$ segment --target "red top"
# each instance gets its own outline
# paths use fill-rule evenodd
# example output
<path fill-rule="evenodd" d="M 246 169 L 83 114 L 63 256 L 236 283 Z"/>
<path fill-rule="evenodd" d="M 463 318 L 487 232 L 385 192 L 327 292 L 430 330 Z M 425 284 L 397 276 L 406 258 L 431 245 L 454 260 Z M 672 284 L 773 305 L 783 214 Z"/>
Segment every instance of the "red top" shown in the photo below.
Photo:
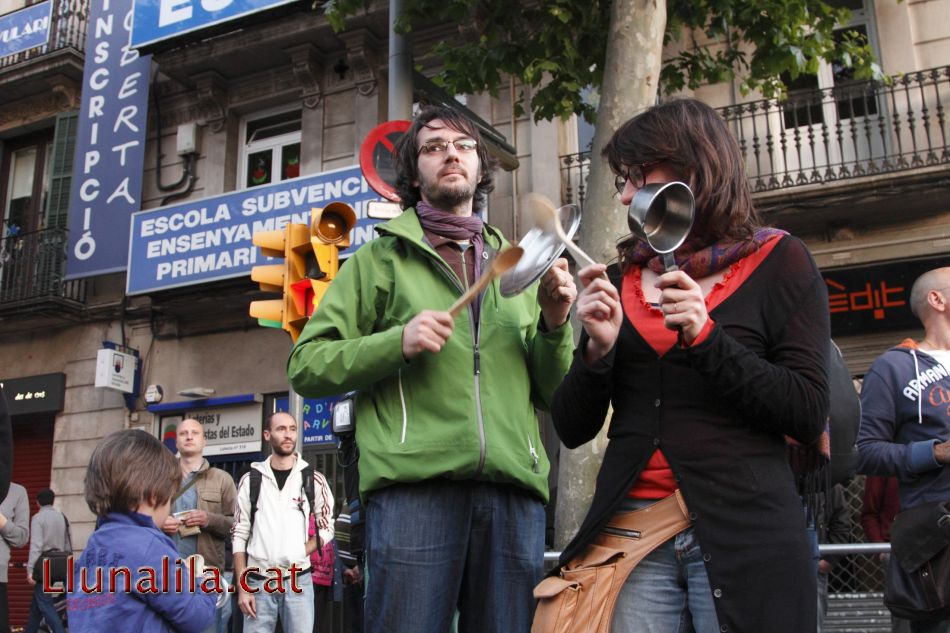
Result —
<path fill-rule="evenodd" d="M 677 332 L 664 327 L 664 314 L 659 308 L 645 301 L 641 283 L 641 268 L 633 267 L 624 275 L 621 294 L 621 301 L 625 315 L 642 338 L 662 357 L 677 343 Z M 707 313 L 711 312 L 742 285 L 763 260 L 767 257 L 779 240 L 777 235 L 767 241 L 754 253 L 733 264 L 722 280 L 716 284 L 705 298 Z M 672 470 L 662 451 L 656 450 L 648 461 L 640 476 L 628 493 L 628 497 L 642 499 L 661 499 L 673 494 L 677 487 Z M 693 345 L 701 344 L 709 335 L 715 323 L 710 316 Z"/>

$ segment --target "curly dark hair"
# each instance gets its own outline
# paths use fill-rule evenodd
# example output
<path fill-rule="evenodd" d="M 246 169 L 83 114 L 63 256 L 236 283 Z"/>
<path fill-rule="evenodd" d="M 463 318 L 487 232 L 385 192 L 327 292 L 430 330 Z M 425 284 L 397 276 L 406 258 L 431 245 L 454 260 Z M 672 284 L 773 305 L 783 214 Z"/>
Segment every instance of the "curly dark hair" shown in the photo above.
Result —
<path fill-rule="evenodd" d="M 670 164 L 687 182 L 695 195 L 696 214 L 690 238 L 706 245 L 723 239 L 748 240 L 761 223 L 753 204 L 739 145 L 720 114 L 707 105 L 695 99 L 677 99 L 653 107 L 624 123 L 613 135 L 602 151 L 614 173 L 620 174 L 629 165 L 663 162 Z M 628 240 L 618 245 L 621 261 L 636 242 Z"/>
<path fill-rule="evenodd" d="M 466 135 L 477 141 L 477 153 L 480 169 L 480 178 L 476 186 L 473 203 L 473 210 L 481 210 L 486 203 L 489 193 L 494 190 L 493 171 L 497 162 L 488 152 L 477 127 L 472 121 L 457 111 L 442 106 L 426 105 L 414 119 L 410 128 L 402 136 L 395 146 L 396 164 L 396 191 L 400 198 L 400 204 L 403 209 L 413 207 L 421 200 L 419 187 L 413 184 L 419 178 L 418 161 L 419 148 L 417 142 L 418 133 L 431 121 L 438 119 L 444 122 L 449 128 Z"/>

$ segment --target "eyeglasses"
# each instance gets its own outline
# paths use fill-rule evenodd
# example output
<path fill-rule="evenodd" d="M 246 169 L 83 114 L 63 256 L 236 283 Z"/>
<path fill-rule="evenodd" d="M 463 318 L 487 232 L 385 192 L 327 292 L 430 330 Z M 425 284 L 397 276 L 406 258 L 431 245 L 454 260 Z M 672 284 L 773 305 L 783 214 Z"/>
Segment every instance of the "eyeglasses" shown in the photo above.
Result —
<path fill-rule="evenodd" d="M 615 187 L 619 194 L 623 194 L 628 179 L 637 190 L 641 188 L 645 185 L 645 180 L 652 168 L 658 163 L 654 162 L 629 166 L 626 174 L 618 174 L 615 178 Z"/>
<path fill-rule="evenodd" d="M 418 154 L 427 153 L 441 153 L 447 151 L 449 144 L 453 145 L 458 152 L 463 153 L 474 151 L 477 147 L 477 141 L 469 138 L 461 138 L 453 141 L 437 140 L 429 141 L 421 144 Z"/>

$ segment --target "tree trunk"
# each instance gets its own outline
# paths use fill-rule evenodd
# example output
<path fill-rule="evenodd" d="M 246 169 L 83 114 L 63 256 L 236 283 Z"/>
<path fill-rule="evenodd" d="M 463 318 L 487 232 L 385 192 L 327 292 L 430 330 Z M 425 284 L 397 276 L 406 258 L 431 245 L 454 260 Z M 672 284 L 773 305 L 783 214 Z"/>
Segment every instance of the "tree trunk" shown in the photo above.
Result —
<path fill-rule="evenodd" d="M 612 11 L 604 76 L 593 144 L 584 215 L 579 232 L 579 242 L 582 249 L 598 261 L 607 262 L 616 257 L 616 239 L 629 233 L 626 218 L 626 210 L 620 203 L 613 184 L 614 176 L 600 153 L 608 139 L 621 124 L 655 103 L 661 66 L 663 39 L 666 23 L 666 0 L 614 0 Z M 606 426 L 593 441 L 574 450 L 561 449 L 558 482 L 558 498 L 555 517 L 556 547 L 562 549 L 576 533 L 589 507 L 606 440 Z"/>

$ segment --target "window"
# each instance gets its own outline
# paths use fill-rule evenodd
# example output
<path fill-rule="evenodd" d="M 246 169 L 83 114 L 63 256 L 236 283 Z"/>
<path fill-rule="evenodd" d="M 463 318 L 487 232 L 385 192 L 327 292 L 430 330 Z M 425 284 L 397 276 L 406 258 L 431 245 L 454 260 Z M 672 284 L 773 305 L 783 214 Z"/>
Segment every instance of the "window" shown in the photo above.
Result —
<path fill-rule="evenodd" d="M 10 141 L 0 169 L 0 187 L 2 206 L 3 233 L 1 237 L 34 231 L 43 228 L 43 211 L 48 193 L 48 179 L 51 142 L 34 138 L 24 142 Z M 44 133 L 41 137 L 49 137 Z"/>
<path fill-rule="evenodd" d="M 871 83 L 864 80 L 856 80 L 852 69 L 835 60 L 831 63 L 821 62 L 818 73 L 813 75 L 801 75 L 793 81 L 787 73 L 781 76 L 788 89 L 788 96 L 783 106 L 784 125 L 786 129 L 845 120 L 857 117 L 877 115 L 878 105 L 874 98 Z M 878 57 L 874 34 L 873 14 L 864 7 L 863 0 L 832 0 L 831 5 L 851 9 L 850 21 L 834 31 L 834 39 L 840 43 L 847 35 L 864 43 L 870 42 Z M 824 107 L 829 103 L 825 96 L 832 96 L 834 107 L 829 110 Z"/>
<path fill-rule="evenodd" d="M 300 176 L 301 128 L 301 110 L 295 110 L 246 119 L 242 126 L 243 147 L 239 178 L 243 188 L 249 188 L 283 181 Z"/>

